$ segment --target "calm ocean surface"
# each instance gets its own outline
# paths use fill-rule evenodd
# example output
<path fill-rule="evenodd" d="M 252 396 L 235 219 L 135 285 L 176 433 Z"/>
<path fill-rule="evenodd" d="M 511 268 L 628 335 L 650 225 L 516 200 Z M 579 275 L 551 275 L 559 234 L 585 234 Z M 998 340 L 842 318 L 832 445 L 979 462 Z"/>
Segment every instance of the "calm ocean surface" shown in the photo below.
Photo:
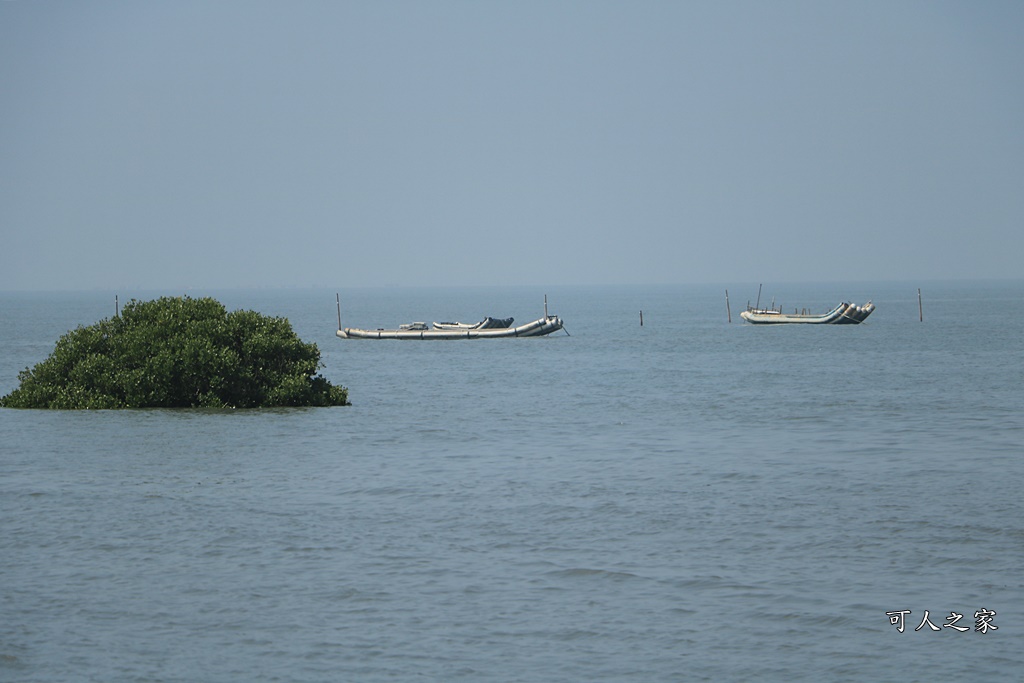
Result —
<path fill-rule="evenodd" d="M 530 321 L 543 314 L 543 295 L 569 331 L 544 338 L 430 342 L 338 340 L 333 290 L 194 291 L 237 307 L 288 317 L 301 338 L 318 343 L 329 379 L 350 388 L 351 408 L 248 411 L 134 411 L 61 412 L 0 410 L 0 681 L 295 681 L 832 681 L 1015 680 L 1024 667 L 1024 281 L 983 283 L 868 283 L 766 286 L 761 301 L 823 312 L 842 299 L 879 306 L 862 326 L 753 327 L 737 317 L 757 284 L 730 288 L 732 324 L 728 324 L 724 287 L 356 289 L 341 291 L 344 325 L 377 328 L 418 320 L 476 321 L 487 315 Z M 19 371 L 46 358 L 63 332 L 114 314 L 113 293 L 0 294 L 0 395 L 15 389 Z M 996 612 L 987 633 L 974 629 L 981 609 Z M 118 292 L 122 303 L 175 292 Z M 908 610 L 902 634 L 885 613 Z M 924 322 L 918 320 L 917 286 L 923 290 Z"/>

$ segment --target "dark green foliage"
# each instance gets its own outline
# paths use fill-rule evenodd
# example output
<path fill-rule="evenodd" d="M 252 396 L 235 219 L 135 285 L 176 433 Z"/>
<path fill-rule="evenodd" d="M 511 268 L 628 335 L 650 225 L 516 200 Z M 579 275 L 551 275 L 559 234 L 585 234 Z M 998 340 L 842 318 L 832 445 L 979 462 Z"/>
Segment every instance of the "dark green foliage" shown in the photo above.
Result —
<path fill-rule="evenodd" d="M 228 311 L 213 298 L 165 297 L 152 301 L 127 303 L 120 316 L 103 320 L 91 326 L 77 328 L 61 337 L 49 359 L 19 373 L 20 387 L 0 400 L 1 407 L 25 408 L 82 409 L 174 407 L 250 408 L 254 407 L 347 405 L 347 388 L 333 386 L 317 372 L 322 366 L 317 345 L 300 341 L 287 319 L 268 317 L 252 311 Z"/>

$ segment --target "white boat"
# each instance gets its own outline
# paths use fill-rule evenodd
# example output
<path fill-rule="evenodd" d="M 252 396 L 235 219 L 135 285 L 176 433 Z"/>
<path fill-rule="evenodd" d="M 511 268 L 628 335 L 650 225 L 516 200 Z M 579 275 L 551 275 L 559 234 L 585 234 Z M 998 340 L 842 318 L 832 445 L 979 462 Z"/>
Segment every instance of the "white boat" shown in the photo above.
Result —
<path fill-rule="evenodd" d="M 869 300 L 864 306 L 843 302 L 828 312 L 820 315 L 801 313 L 785 314 L 782 310 L 773 308 L 767 309 L 750 308 L 740 314 L 743 319 L 753 324 L 858 324 L 868 317 L 877 307 Z"/>
<path fill-rule="evenodd" d="M 396 329 L 376 329 L 342 328 L 341 321 L 340 296 L 338 302 L 338 329 L 336 335 L 343 339 L 383 339 L 430 340 L 523 337 L 543 336 L 564 329 L 562 320 L 557 316 L 548 316 L 546 296 L 544 317 L 512 328 L 513 318 L 503 319 L 485 318 L 479 323 L 473 325 L 458 323 L 433 323 L 432 327 L 422 322 L 412 323 L 400 326 Z"/>

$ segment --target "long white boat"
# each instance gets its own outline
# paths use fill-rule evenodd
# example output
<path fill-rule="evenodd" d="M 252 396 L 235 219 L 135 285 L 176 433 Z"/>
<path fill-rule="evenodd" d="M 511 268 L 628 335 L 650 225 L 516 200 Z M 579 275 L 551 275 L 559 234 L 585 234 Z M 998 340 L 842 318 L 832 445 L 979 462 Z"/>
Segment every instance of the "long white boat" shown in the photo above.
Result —
<path fill-rule="evenodd" d="M 546 297 L 544 317 L 528 323 L 512 327 L 513 318 L 504 319 L 486 318 L 479 323 L 473 325 L 460 323 L 434 323 L 429 327 L 424 321 L 402 325 L 395 329 L 378 329 L 342 328 L 341 323 L 340 296 L 338 302 L 338 324 L 337 337 L 344 339 L 378 339 L 433 340 L 523 337 L 543 336 L 564 329 L 562 320 L 557 316 L 548 315 Z"/>
<path fill-rule="evenodd" d="M 859 324 L 875 310 L 875 305 L 870 301 L 863 306 L 845 302 L 840 304 L 827 313 L 818 315 L 802 313 L 787 314 L 778 309 L 766 309 L 750 308 L 740 314 L 743 319 L 753 324 Z"/>

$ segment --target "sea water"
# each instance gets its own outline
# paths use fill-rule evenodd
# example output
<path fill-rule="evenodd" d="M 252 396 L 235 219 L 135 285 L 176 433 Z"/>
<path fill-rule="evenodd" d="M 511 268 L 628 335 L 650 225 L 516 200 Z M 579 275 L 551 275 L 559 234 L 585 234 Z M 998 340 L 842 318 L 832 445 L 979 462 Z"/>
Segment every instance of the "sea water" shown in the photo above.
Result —
<path fill-rule="evenodd" d="M 1024 671 L 1024 444 L 1024 282 L 923 283 L 920 308 L 916 282 L 767 286 L 760 302 L 824 312 L 843 299 L 879 306 L 862 326 L 753 326 L 739 321 L 739 310 L 756 301 L 757 285 L 715 286 L 598 288 L 352 289 L 341 291 L 342 325 L 377 329 L 407 322 L 515 316 L 519 324 L 542 316 L 544 294 L 567 330 L 545 338 L 456 341 L 337 340 L 336 292 L 315 290 L 189 292 L 290 320 L 299 336 L 319 346 L 327 379 L 350 388 L 351 407 L 325 409 L 80 411 L 0 410 L 0 681 L 719 681 L 1010 680 Z M 113 292 L 0 294 L 0 394 L 17 387 L 17 372 L 44 359 L 63 332 L 114 314 Z M 118 303 L 164 294 L 121 292 Z"/>

